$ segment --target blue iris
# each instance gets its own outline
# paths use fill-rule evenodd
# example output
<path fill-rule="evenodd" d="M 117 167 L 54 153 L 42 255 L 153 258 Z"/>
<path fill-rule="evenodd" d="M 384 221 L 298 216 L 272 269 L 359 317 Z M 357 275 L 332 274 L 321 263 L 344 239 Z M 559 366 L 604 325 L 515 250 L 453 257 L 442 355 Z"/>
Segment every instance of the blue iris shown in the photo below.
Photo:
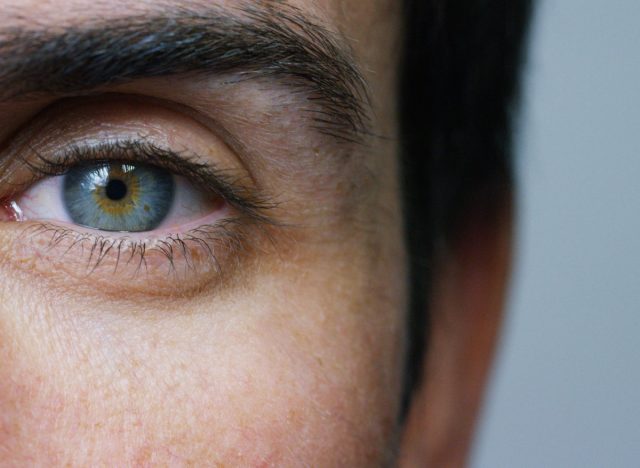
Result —
<path fill-rule="evenodd" d="M 100 164 L 77 166 L 68 171 L 64 178 L 62 199 L 66 209 L 73 222 L 91 228 L 107 231 L 140 232 L 149 231 L 159 226 L 166 217 L 173 203 L 175 194 L 174 178 L 171 173 L 156 167 L 121 164 L 98 163 Z"/>

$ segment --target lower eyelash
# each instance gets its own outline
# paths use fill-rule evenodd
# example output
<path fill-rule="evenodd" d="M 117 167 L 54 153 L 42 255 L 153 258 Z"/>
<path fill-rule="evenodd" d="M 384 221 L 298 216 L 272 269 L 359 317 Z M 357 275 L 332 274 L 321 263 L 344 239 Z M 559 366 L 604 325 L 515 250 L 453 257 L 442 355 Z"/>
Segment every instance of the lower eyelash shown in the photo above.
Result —
<path fill-rule="evenodd" d="M 47 251 L 61 248 L 60 259 L 64 260 L 70 255 L 86 256 L 86 272 L 90 275 L 108 263 L 114 275 L 124 268 L 133 268 L 132 275 L 137 276 L 142 272 L 148 272 L 149 268 L 159 268 L 160 263 L 150 266 L 150 257 L 157 258 L 166 264 L 168 275 L 204 269 L 212 269 L 215 274 L 222 274 L 222 262 L 220 257 L 237 257 L 246 245 L 243 223 L 239 219 L 231 218 L 217 221 L 215 224 L 203 225 L 182 234 L 177 234 L 155 239 L 135 239 L 129 236 L 113 237 L 78 231 L 50 223 L 35 223 L 25 228 L 23 234 L 31 238 L 45 239 Z"/>

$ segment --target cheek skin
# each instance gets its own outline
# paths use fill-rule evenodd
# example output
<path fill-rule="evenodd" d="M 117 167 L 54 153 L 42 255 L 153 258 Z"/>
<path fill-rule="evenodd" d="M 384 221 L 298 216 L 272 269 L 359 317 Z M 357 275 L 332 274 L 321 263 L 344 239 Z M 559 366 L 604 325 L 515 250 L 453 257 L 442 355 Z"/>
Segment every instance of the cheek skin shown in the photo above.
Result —
<path fill-rule="evenodd" d="M 396 148 L 384 148 L 377 141 L 371 155 L 370 171 L 382 188 L 365 190 L 367 201 L 358 201 L 357 221 L 346 215 L 336 233 L 327 228 L 314 239 L 302 239 L 289 250 L 261 259 L 255 269 L 232 288 L 203 297 L 167 298 L 162 307 L 140 300 L 129 301 L 128 307 L 114 299 L 78 296 L 58 285 L 47 290 L 32 269 L 15 270 L 0 228 L 0 461 L 11 466 L 152 466 L 323 466 L 376 467 L 390 461 L 401 391 L 406 295 L 405 262 L 395 180 L 399 178 L 392 164 Z M 363 69 L 370 70 L 376 115 L 390 119 L 375 125 L 375 134 L 393 135 L 392 85 L 383 70 L 395 70 L 395 66 L 381 66 L 372 51 L 385 51 L 388 46 L 372 47 L 389 34 L 377 34 L 357 10 L 346 9 L 343 30 L 359 44 L 355 55 L 367 56 Z M 323 11 L 342 10 L 349 2 L 292 2 L 307 10 L 324 5 Z M 328 224 L 321 213 L 310 213 L 319 232 Z M 315 193 L 304 196 L 303 205 L 318 205 Z M 70 2 L 45 2 L 57 7 L 69 8 Z M 30 12 L 21 2 L 15 9 Z"/>
<path fill-rule="evenodd" d="M 69 301 L 64 294 L 41 294 L 3 264 L 0 274 L 7 279 L 0 288 L 0 458 L 16 464 L 108 464 L 141 466 L 157 463 L 176 465 L 202 464 L 226 466 L 374 466 L 382 460 L 394 434 L 401 366 L 402 280 L 402 259 L 387 252 L 373 257 L 359 242 L 338 248 L 322 247 L 289 253 L 296 261 L 273 261 L 241 290 L 188 303 L 175 300 L 175 312 L 164 315 L 143 310 L 127 310 L 111 303 Z"/>

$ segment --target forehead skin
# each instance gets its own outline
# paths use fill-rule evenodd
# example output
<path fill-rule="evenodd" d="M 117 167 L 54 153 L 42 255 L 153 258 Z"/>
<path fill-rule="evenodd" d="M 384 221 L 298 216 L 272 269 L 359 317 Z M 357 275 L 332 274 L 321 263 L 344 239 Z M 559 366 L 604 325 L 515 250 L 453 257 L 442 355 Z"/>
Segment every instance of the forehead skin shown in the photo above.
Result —
<path fill-rule="evenodd" d="M 284 213 L 319 204 L 324 209 L 302 210 L 311 227 L 291 241 L 276 243 L 275 252 L 257 250 L 253 268 L 242 275 L 242 286 L 195 298 L 134 299 L 124 302 L 91 290 L 84 298 L 75 288 L 73 279 L 45 283 L 48 272 L 15 269 L 6 227 L 0 225 L 0 458 L 10 465 L 183 466 L 381 466 L 390 463 L 395 451 L 404 354 L 405 263 L 396 154 L 395 88 L 398 41 L 398 0 L 289 0 L 291 4 L 334 33 L 347 45 L 367 84 L 373 137 L 354 150 L 366 162 L 354 169 L 371 177 L 348 215 L 334 207 L 342 206 L 358 176 L 326 181 L 318 175 L 322 204 L 294 171 L 290 174 L 265 162 L 263 180 L 277 188 L 286 179 L 291 198 L 280 207 Z M 194 11 L 215 6 L 237 11 L 237 1 L 0 0 L 0 31 L 10 28 L 53 31 L 122 16 L 156 14 L 184 6 Z M 0 126 L 15 125 L 16 116 L 32 115 L 39 110 L 25 103 L 0 104 Z M 272 149 L 287 142 L 253 139 Z M 254 2 L 278 10 L 284 1 Z M 145 90 L 130 84 L 127 92 L 145 94 Z M 154 99 L 165 88 L 154 88 Z M 7 135 L 0 132 L 1 148 Z"/>

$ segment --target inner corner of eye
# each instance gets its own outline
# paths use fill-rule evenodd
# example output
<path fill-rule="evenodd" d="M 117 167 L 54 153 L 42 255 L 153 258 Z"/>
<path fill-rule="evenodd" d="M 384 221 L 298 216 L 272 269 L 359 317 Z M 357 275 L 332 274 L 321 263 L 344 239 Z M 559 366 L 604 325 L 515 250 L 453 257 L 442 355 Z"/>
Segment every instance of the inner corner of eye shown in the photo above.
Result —
<path fill-rule="evenodd" d="M 9 198 L 5 198 L 0 200 L 0 222 L 22 221 L 24 218 L 22 210 L 16 201 Z"/>

